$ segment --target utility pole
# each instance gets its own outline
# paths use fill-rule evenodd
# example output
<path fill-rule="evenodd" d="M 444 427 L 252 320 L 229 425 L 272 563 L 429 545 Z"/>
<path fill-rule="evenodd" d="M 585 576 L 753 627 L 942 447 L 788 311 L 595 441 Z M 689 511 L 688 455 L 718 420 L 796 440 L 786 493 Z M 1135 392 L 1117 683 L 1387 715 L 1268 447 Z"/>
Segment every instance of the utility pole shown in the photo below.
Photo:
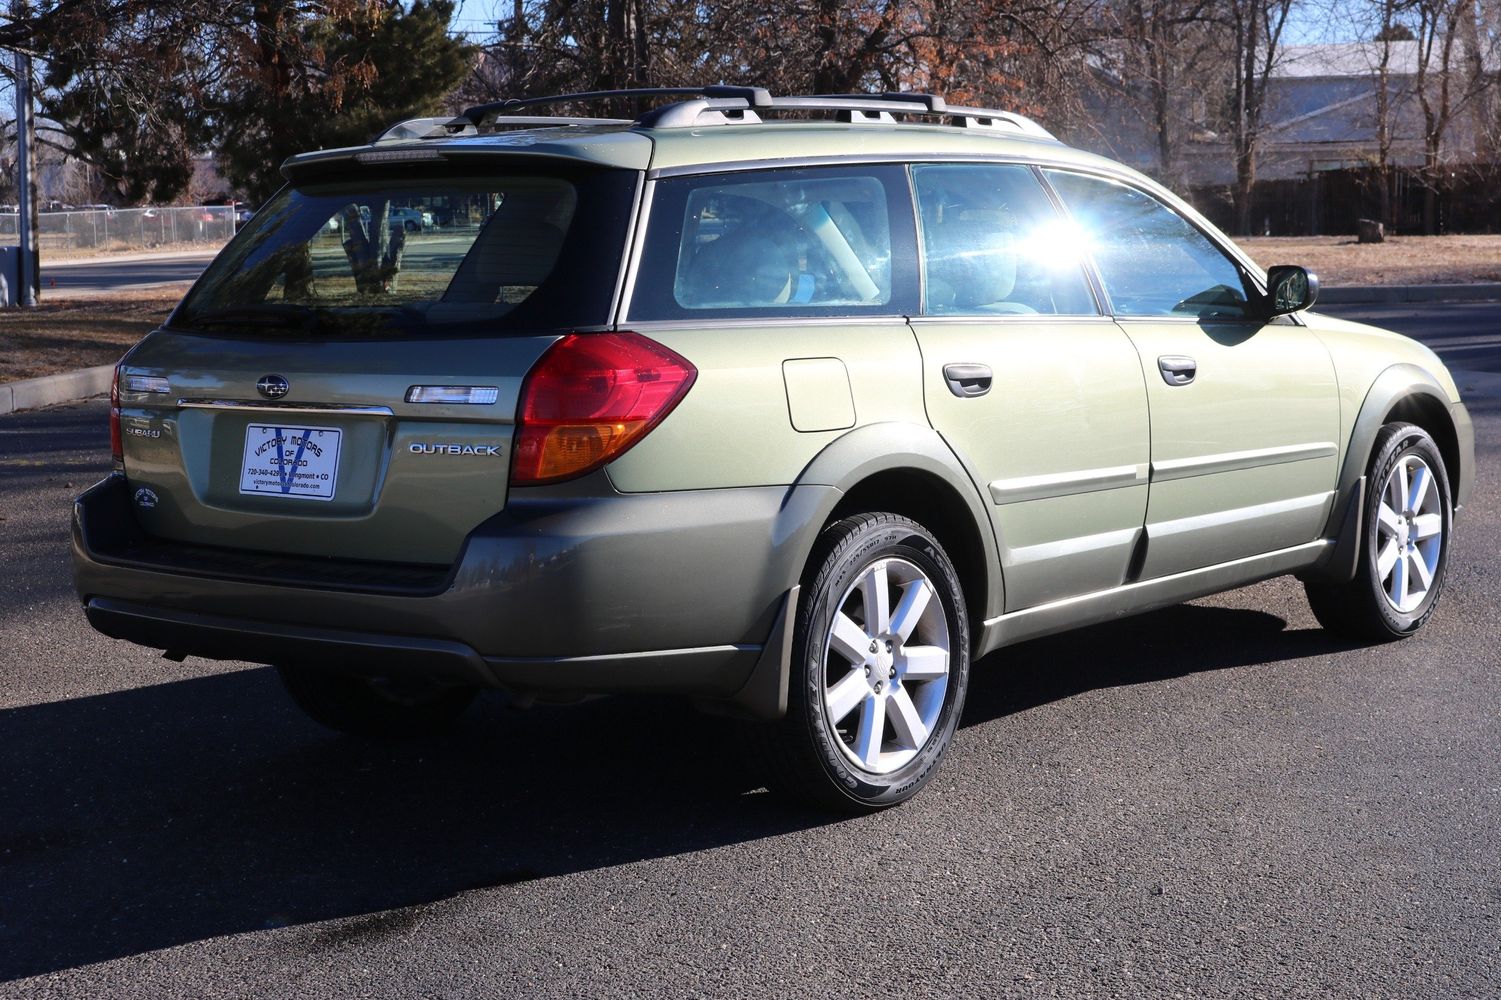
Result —
<path fill-rule="evenodd" d="M 23 306 L 36 306 L 40 292 L 39 256 L 37 250 L 37 197 L 35 189 L 34 152 L 35 141 L 31 91 L 31 61 L 29 55 L 18 51 L 15 56 L 16 84 L 16 115 L 18 166 L 18 222 L 20 266 L 18 303 Z"/>

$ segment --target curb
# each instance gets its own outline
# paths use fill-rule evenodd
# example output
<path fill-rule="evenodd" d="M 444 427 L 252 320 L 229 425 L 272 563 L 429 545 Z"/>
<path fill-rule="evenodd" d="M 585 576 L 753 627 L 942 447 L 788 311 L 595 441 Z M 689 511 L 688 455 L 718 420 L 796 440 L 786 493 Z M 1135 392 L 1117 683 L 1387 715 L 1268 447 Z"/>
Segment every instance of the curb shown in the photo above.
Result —
<path fill-rule="evenodd" d="M 0 415 L 20 410 L 33 409 L 90 397 L 109 391 L 115 366 L 110 364 L 54 375 L 0 384 Z"/>
<path fill-rule="evenodd" d="M 1469 284 L 1397 285 L 1371 286 L 1335 286 L 1321 289 L 1315 306 L 1327 304 L 1374 304 L 1441 301 L 1481 301 L 1501 299 L 1501 283 L 1475 283 Z"/>
<path fill-rule="evenodd" d="M 193 283 L 193 279 L 184 280 L 120 285 L 103 288 L 96 287 L 76 288 L 44 288 L 43 303 L 72 302 L 80 300 L 105 298 L 123 293 L 153 292 L 171 290 L 178 292 L 176 298 L 181 299 Z"/>

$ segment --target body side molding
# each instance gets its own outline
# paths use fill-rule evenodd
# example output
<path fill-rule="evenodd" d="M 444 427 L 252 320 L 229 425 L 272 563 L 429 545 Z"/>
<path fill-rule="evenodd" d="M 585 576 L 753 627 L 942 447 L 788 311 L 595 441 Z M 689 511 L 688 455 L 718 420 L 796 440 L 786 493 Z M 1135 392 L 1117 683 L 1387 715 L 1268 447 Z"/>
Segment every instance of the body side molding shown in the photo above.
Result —
<path fill-rule="evenodd" d="M 1019 642 L 1133 614 L 1145 612 L 1277 576 L 1312 565 L 1334 547 L 1332 542 L 1321 540 L 1253 556 L 1024 609 L 984 621 L 979 655 Z"/>
<path fill-rule="evenodd" d="M 1150 476 L 1152 482 L 1160 482 L 1308 460 L 1332 457 L 1338 455 L 1338 446 L 1331 441 L 1231 452 L 1152 462 Z"/>
<path fill-rule="evenodd" d="M 1007 504 L 1140 485 L 1148 481 L 1149 467 L 1145 463 L 1072 472 L 1012 478 L 992 481 L 988 487 L 992 500 L 997 504 Z"/>

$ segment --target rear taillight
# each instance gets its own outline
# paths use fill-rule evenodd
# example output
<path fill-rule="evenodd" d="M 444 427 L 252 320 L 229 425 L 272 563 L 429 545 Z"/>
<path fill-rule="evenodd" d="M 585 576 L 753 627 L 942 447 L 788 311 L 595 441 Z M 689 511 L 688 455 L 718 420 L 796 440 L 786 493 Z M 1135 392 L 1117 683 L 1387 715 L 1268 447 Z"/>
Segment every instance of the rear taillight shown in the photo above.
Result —
<path fill-rule="evenodd" d="M 109 424 L 112 460 L 117 468 L 123 468 L 123 441 L 121 425 L 120 398 L 120 367 L 117 365 L 111 385 L 110 400 Z"/>
<path fill-rule="evenodd" d="M 575 477 L 595 469 L 619 456 L 660 422 L 690 390 L 698 371 L 678 354 L 636 333 L 570 334 L 553 344 L 531 370 L 521 391 L 511 485 L 534 485 Z"/>

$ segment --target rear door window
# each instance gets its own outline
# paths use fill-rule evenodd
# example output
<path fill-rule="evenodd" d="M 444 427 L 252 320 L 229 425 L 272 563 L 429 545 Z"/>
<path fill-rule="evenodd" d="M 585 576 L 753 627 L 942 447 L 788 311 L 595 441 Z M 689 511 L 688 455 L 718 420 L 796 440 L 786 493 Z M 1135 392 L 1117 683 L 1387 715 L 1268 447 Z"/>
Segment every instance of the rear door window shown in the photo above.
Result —
<path fill-rule="evenodd" d="M 915 303 L 914 229 L 904 175 L 898 167 L 773 170 L 665 179 L 656 183 L 646 244 L 632 298 L 631 318 L 638 321 L 701 318 L 894 315 L 910 314 Z"/>
<path fill-rule="evenodd" d="M 998 164 L 931 164 L 913 166 L 913 178 L 922 230 L 926 314 L 941 315 L 1094 315 L 1098 312 L 1086 278 L 1076 240 L 1030 167 Z"/>

